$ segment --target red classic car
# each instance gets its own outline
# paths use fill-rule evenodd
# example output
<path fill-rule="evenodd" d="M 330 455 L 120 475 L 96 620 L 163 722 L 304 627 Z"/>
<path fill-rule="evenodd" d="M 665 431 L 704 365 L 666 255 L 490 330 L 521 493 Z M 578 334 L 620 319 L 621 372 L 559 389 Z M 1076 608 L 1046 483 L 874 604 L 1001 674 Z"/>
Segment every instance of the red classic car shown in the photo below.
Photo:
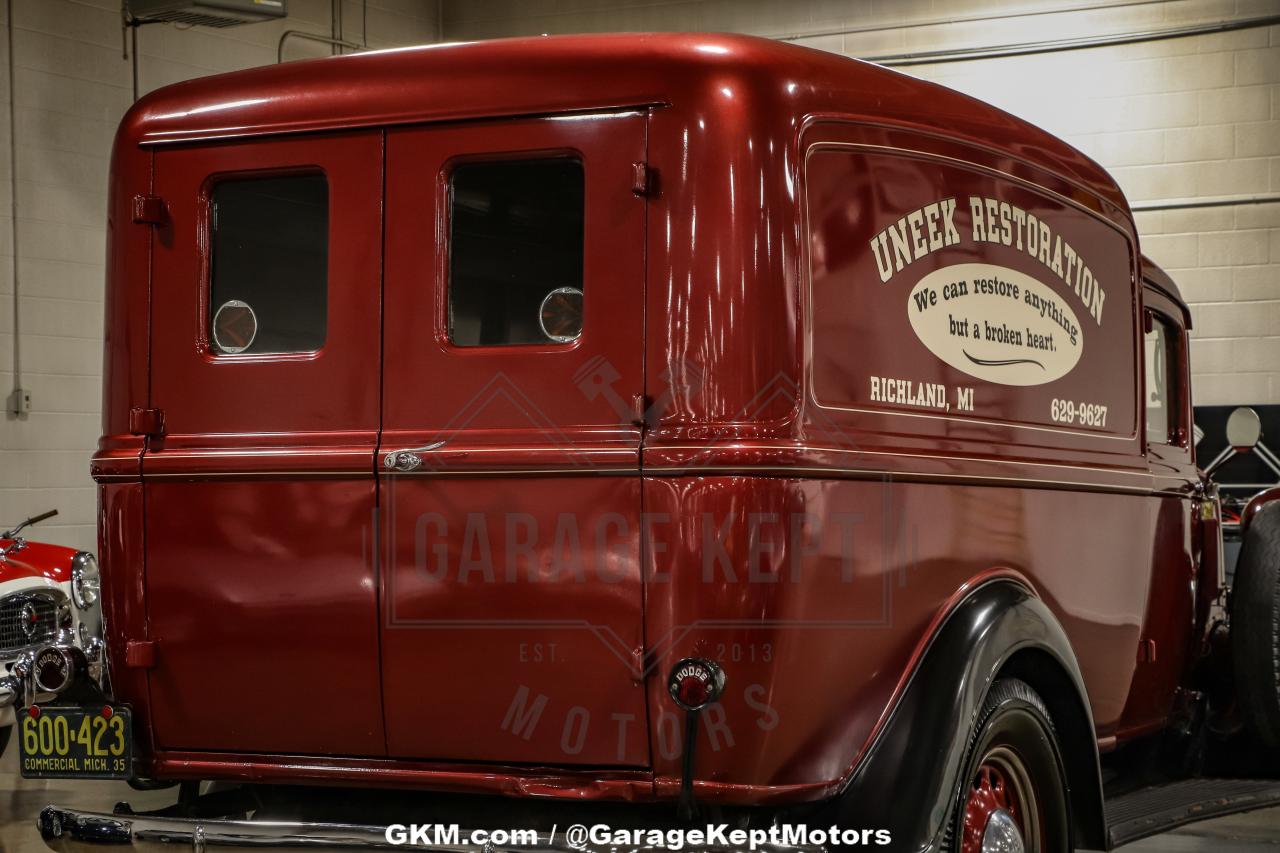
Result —
<path fill-rule="evenodd" d="M 6 748 L 15 728 L 15 709 L 54 699 L 69 686 L 73 665 L 93 684 L 101 677 L 103 642 L 101 635 L 100 580 L 96 559 L 90 553 L 55 545 L 28 541 L 21 533 L 28 527 L 57 515 L 57 510 L 49 510 L 0 533 L 0 753 Z"/>
<path fill-rule="evenodd" d="M 689 34 L 540 38 L 386 51 L 243 71 L 170 86 L 140 99 L 121 124 L 112 158 L 103 435 L 95 459 L 113 718 L 132 720 L 129 774 L 138 786 L 184 782 L 178 805 L 161 813 L 105 815 L 52 806 L 39 819 L 50 846 L 394 846 L 405 841 L 376 788 L 435 792 L 408 809 L 420 819 L 532 821 L 546 850 L 587 842 L 558 834 L 579 815 L 654 826 L 710 819 L 786 846 L 964 851 L 1101 849 L 1192 819 L 1280 800 L 1258 744 L 1280 747 L 1274 663 L 1278 509 L 1257 512 L 1246 548 L 1254 576 L 1229 598 L 1222 579 L 1218 499 L 1194 461 L 1187 362 L 1189 314 L 1172 281 L 1143 260 L 1127 200 L 1105 170 L 1057 138 L 979 101 L 872 65 L 758 38 Z M 474 837 L 449 849 L 494 850 Z"/>

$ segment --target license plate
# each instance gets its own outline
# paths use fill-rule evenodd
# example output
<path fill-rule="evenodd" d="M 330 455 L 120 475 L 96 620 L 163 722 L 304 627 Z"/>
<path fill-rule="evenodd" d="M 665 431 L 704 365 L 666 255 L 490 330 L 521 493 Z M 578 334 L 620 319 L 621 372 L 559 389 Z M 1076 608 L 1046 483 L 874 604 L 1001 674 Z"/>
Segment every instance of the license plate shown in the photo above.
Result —
<path fill-rule="evenodd" d="M 21 774 L 24 778 L 125 779 L 131 776 L 133 746 L 130 709 L 123 706 L 40 706 L 36 717 L 25 710 L 19 711 L 17 723 Z"/>

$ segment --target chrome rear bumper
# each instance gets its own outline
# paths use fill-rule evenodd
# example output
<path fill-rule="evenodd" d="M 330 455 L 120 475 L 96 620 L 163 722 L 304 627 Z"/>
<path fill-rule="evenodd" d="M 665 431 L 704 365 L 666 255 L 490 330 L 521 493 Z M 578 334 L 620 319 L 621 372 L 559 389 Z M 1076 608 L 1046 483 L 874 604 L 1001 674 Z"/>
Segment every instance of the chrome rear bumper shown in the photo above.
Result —
<path fill-rule="evenodd" d="M 377 850 L 406 849 L 387 842 L 384 827 L 332 824 L 193 819 L 126 814 L 120 815 L 86 812 L 50 806 L 41 811 L 38 821 L 39 832 L 49 848 L 67 853 L 126 847 L 136 850 L 170 853 L 185 849 L 194 853 L 244 851 L 261 852 L 272 849 Z M 439 847 L 440 853 L 485 853 L 479 847 Z M 550 847 L 528 849 L 553 851 Z M 579 853 L 565 849 L 564 853 Z"/>
<path fill-rule="evenodd" d="M 409 850 L 436 853 L 585 853 L 591 853 L 591 848 L 578 849 L 549 839 L 533 846 L 501 847 L 488 844 L 399 845 L 388 842 L 384 826 L 182 818 L 153 815 L 92 813 L 48 805 L 38 818 L 39 830 L 48 847 L 61 853 L 104 853 L 101 848 L 126 848 L 147 853 L 176 853 L 185 849 L 197 853 L 230 853 L 234 851 L 300 850 L 359 851 Z M 785 847 L 765 845 L 756 847 L 758 853 L 827 853 L 823 847 Z M 702 845 L 696 849 L 705 853 L 736 853 L 737 848 Z M 633 850 L 610 848 L 613 853 L 641 853 L 655 849 L 646 847 Z"/>

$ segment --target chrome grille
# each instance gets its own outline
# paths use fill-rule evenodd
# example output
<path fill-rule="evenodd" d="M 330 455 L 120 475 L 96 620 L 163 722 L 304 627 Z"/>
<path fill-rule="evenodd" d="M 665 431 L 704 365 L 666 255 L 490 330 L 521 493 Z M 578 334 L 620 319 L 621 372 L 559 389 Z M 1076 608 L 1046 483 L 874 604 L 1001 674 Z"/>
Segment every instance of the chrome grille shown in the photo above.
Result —
<path fill-rule="evenodd" d="M 54 596 L 28 593 L 18 593 L 0 599 L 0 652 L 12 652 L 34 645 L 46 643 L 54 639 L 57 633 L 58 600 Z"/>

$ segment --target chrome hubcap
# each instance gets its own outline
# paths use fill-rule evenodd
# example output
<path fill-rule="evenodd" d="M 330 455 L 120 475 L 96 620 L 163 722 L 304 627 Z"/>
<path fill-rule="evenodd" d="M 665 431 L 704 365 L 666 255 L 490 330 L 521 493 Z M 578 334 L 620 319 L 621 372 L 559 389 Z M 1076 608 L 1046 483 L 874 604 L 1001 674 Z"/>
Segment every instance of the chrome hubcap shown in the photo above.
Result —
<path fill-rule="evenodd" d="M 983 834 L 981 849 L 982 853 L 1025 853 L 1025 848 L 1020 831 L 1016 823 L 1008 811 L 1001 809 L 992 813 L 989 818 Z"/>

